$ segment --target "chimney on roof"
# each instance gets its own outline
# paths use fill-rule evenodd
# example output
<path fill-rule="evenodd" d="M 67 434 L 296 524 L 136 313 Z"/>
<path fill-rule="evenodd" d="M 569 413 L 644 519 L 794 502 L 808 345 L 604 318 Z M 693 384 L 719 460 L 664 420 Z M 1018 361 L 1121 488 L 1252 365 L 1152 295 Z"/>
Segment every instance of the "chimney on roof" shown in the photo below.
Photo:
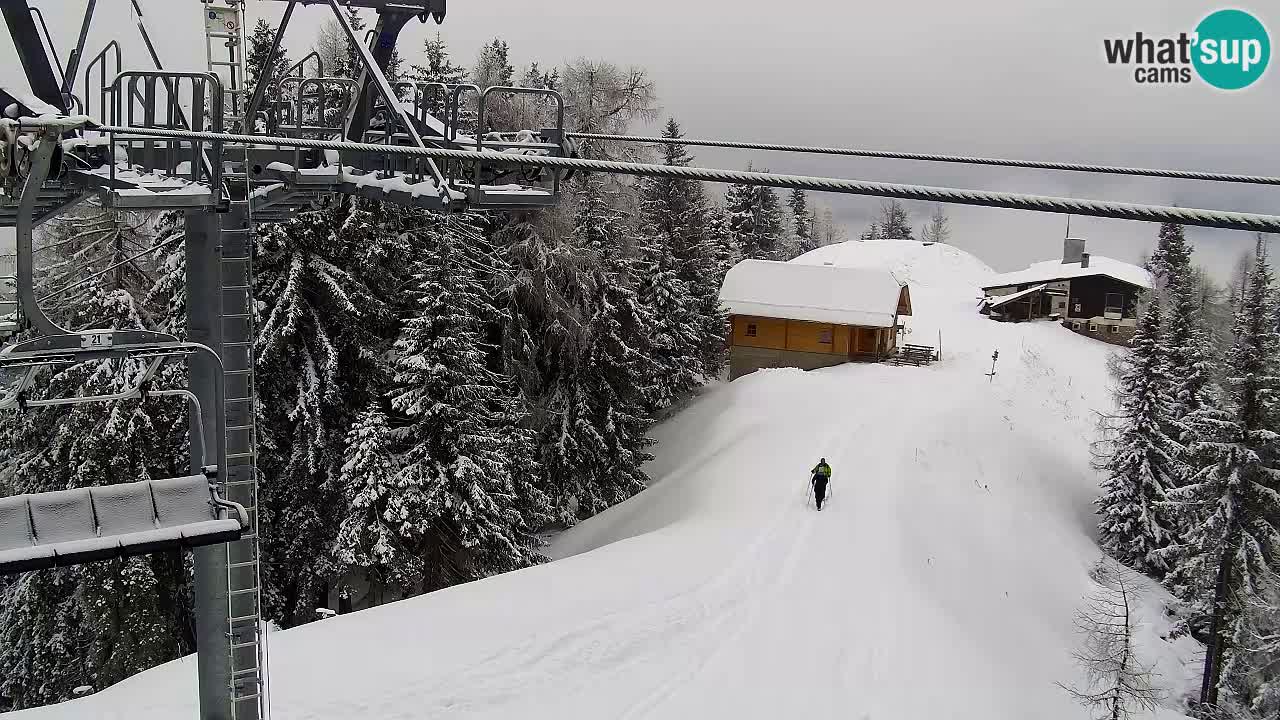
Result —
<path fill-rule="evenodd" d="M 1090 254 L 1086 252 L 1081 253 L 1080 265 L 1082 269 L 1089 268 Z"/>
<path fill-rule="evenodd" d="M 1069 237 L 1064 240 L 1062 264 L 1069 264 L 1078 263 L 1082 261 L 1082 257 L 1085 249 L 1085 240 L 1082 238 L 1073 238 Z"/>

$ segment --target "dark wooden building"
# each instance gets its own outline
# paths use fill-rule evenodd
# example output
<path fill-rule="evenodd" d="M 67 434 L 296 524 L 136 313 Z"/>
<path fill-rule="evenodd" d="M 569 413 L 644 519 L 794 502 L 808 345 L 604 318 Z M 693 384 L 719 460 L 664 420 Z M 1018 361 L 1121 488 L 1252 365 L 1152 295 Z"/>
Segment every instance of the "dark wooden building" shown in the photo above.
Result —
<path fill-rule="evenodd" d="M 1085 252 L 1085 240 L 1069 237 L 1064 242 L 1063 259 L 1035 263 L 1027 269 L 995 276 L 983 287 L 984 295 L 981 311 L 996 320 L 1017 322 L 1044 319 L 1059 321 L 1073 331 L 1113 343 L 1126 343 L 1135 331 L 1139 306 L 1145 293 L 1153 287 L 1151 276 L 1146 270 L 1135 265 Z"/>

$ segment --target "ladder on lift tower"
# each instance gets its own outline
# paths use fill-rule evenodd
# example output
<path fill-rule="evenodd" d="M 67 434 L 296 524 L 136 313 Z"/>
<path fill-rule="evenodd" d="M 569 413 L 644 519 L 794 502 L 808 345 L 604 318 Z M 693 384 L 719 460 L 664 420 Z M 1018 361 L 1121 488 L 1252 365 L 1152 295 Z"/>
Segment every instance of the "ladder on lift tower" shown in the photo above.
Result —
<path fill-rule="evenodd" d="M 221 79 L 224 93 L 223 107 L 225 112 L 224 125 L 231 133 L 249 130 L 244 123 L 244 106 L 248 100 L 242 96 L 245 85 L 245 53 L 244 0 L 224 0 L 226 5 L 219 4 L 219 0 L 202 0 L 208 72 L 216 75 Z"/>
<path fill-rule="evenodd" d="M 224 494 L 245 507 L 250 523 L 248 531 L 240 540 L 227 544 L 227 582 L 231 664 L 233 719 L 238 720 L 256 720 L 263 717 L 264 677 L 261 638 L 261 597 L 258 482 L 256 469 L 254 372 L 253 367 L 254 311 L 252 305 L 252 250 L 253 232 L 246 201 L 232 203 L 231 210 L 224 215 L 221 236 L 219 287 L 222 302 L 221 325 L 221 347 L 224 366 L 226 463 Z"/>
<path fill-rule="evenodd" d="M 227 592 L 231 682 L 232 720 L 256 720 L 264 716 L 263 651 L 261 644 L 261 589 L 259 543 L 259 503 L 256 469 L 253 353 L 254 317 L 252 302 L 252 248 L 253 232 L 248 199 L 233 203 L 221 224 L 219 291 L 221 298 L 221 355 L 223 359 L 226 396 L 225 436 L 227 465 L 223 492 L 244 507 L 251 527 L 241 539 L 227 544 Z M 222 80 L 225 128 L 246 132 L 245 64 L 245 0 L 202 0 L 208 72 Z"/>

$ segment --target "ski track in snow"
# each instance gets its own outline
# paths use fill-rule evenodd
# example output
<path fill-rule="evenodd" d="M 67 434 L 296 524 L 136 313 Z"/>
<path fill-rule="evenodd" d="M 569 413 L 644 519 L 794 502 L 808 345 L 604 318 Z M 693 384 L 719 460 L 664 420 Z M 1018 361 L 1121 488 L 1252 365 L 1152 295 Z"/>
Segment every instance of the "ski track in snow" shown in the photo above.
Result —
<path fill-rule="evenodd" d="M 565 632 L 538 637 L 490 657 L 431 689 L 426 695 L 444 694 L 446 698 L 431 709 L 457 717 L 470 717 L 470 711 L 491 711 L 547 682 L 587 667 L 592 671 L 559 691 L 570 693 L 600 681 L 602 668 L 610 677 L 625 674 L 634 664 L 651 660 L 649 653 L 664 653 L 668 677 L 616 716 L 629 720 L 644 718 L 679 688 L 689 682 L 735 636 L 745 631 L 764 603 L 786 584 L 798 554 L 814 525 L 796 521 L 797 507 L 816 515 L 811 505 L 801 505 L 813 495 L 806 483 L 800 500 L 794 498 L 795 483 L 780 483 L 776 511 L 766 529 L 721 572 L 688 591 L 651 605 L 599 617 Z M 445 692 L 442 688 L 465 679 L 470 691 L 464 697 Z M 832 430 L 824 446 L 830 446 L 845 429 Z M 714 457 L 732 449 L 734 443 L 707 456 Z"/>
<path fill-rule="evenodd" d="M 680 690 L 693 684 L 699 674 L 740 636 L 754 626 L 753 622 L 765 612 L 765 606 L 772 605 L 789 585 L 807 540 L 820 520 L 816 506 L 808 503 L 813 493 L 807 476 L 803 485 L 806 511 L 812 510 L 814 517 L 797 522 L 794 504 L 786 502 L 785 493 L 769 532 L 761 538 L 760 544 L 766 547 L 771 546 L 783 530 L 790 530 L 791 538 L 786 541 L 786 548 L 777 564 L 780 571 L 776 574 L 762 573 L 763 564 L 753 564 L 745 607 L 738 608 L 737 619 L 728 635 L 721 638 L 715 625 L 706 629 L 709 647 L 694 654 L 688 670 L 673 674 L 640 702 L 621 715 L 622 720 L 639 720 L 650 716 L 668 699 Z M 837 422 L 837 430 L 830 433 L 821 447 L 830 447 L 847 429 Z M 835 466 L 842 466 L 846 454 L 843 450 L 829 459 Z M 826 514 L 830 515 L 832 496 L 829 491 Z M 740 557 L 749 559 L 749 552 Z"/>
<path fill-rule="evenodd" d="M 863 260 L 893 270 L 910 283 L 915 312 L 907 341 L 933 344 L 940 328 L 945 340 L 943 361 L 923 368 L 854 364 L 807 373 L 794 370 L 763 371 L 710 389 L 653 432 L 657 441 L 650 489 L 561 535 L 550 549 L 553 563 L 271 635 L 274 720 L 420 719 L 481 720 L 671 719 L 958 720 L 1076 720 L 1084 714 L 1054 682 L 1074 683 L 1072 615 L 1090 586 L 1086 570 L 1100 555 L 1092 539 L 1097 477 L 1088 463 L 1093 414 L 1109 404 L 1105 358 L 1113 349 L 1048 323 L 1002 324 L 978 316 L 973 299 L 986 267 L 955 248 L 882 240 L 821 248 L 809 262 Z M 12 715 L 17 720 L 160 720 L 195 716 L 195 663 L 189 658 L 162 666 L 87 698 Z M 1157 604 L 1141 647 L 1175 688 L 1194 680 L 1199 648 L 1190 640 L 1163 642 Z M 833 465 L 830 505 L 814 511 L 807 473 L 821 455 Z M 988 378 L 993 348 L 1001 352 L 995 378 Z"/>

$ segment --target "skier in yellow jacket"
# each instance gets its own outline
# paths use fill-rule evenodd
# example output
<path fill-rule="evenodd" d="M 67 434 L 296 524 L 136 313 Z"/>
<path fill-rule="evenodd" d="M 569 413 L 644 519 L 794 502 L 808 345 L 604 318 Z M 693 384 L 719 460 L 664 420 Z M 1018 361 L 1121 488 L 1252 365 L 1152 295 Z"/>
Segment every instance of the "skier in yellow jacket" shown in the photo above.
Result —
<path fill-rule="evenodd" d="M 811 482 L 814 492 L 816 506 L 819 511 L 822 509 L 823 503 L 826 498 L 828 485 L 830 481 L 832 470 L 830 466 L 823 457 L 813 469 L 811 473 Z"/>

